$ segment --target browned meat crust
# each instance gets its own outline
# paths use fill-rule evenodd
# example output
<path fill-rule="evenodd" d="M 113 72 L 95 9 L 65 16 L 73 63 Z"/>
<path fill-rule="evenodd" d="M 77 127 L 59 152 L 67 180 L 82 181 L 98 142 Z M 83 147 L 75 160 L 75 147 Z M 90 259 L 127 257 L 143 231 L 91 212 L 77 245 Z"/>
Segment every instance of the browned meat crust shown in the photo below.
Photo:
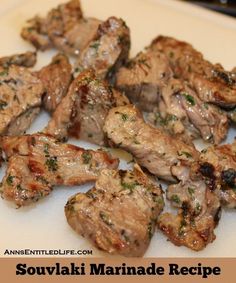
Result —
<path fill-rule="evenodd" d="M 61 140 L 65 139 L 69 136 L 71 136 L 89 141 L 103 146 L 106 142 L 103 130 L 104 122 L 109 110 L 115 106 L 116 106 L 116 100 L 119 103 L 125 103 L 122 98 L 122 95 L 117 92 L 114 97 L 112 88 L 105 82 L 97 78 L 94 72 L 90 70 L 81 73 L 72 83 L 66 96 L 64 97 L 54 113 L 48 125 L 45 130 L 45 132 Z"/>
<path fill-rule="evenodd" d="M 171 202 L 173 206 L 179 208 L 179 211 L 177 215 L 168 212 L 161 215 L 158 221 L 159 227 L 168 238 L 171 241 L 176 245 L 179 246 L 183 245 L 193 250 L 198 251 L 204 249 L 207 245 L 215 240 L 214 229 L 218 223 L 220 216 L 221 209 L 219 199 L 207 186 L 201 176 L 191 176 L 189 168 L 183 167 L 173 167 L 172 172 L 180 181 L 178 184 L 169 186 L 167 190 L 167 197 Z"/>
<path fill-rule="evenodd" d="M 28 52 L 19 54 L 15 54 L 13 55 L 0 58 L 0 66 L 2 66 L 5 68 L 9 67 L 11 65 L 16 65 L 26 67 L 33 67 L 36 63 L 37 59 L 37 55 L 36 52 L 30 52 L 30 51 Z"/>
<path fill-rule="evenodd" d="M 70 198 L 65 207 L 65 212 L 68 223 L 77 233 L 87 238 L 98 248 L 112 254 L 118 254 L 126 256 L 142 256 L 148 248 L 151 239 L 155 230 L 156 220 L 162 210 L 164 205 L 161 188 L 156 185 L 143 173 L 139 167 L 135 166 L 134 171 L 103 170 L 94 187 L 85 194 L 80 193 Z"/>
<path fill-rule="evenodd" d="M 48 135 L 38 134 L 28 135 L 18 137 L 2 137 L 1 146 L 9 160 L 7 171 L 2 183 L 1 189 L 3 198 L 13 202 L 19 206 L 28 205 L 49 194 L 53 186 L 60 185 L 64 185 L 68 186 L 79 185 L 88 182 L 95 181 L 98 177 L 102 169 L 116 169 L 119 163 L 117 159 L 113 159 L 109 154 L 101 150 L 96 151 L 83 149 L 69 144 L 63 144 Z"/>
<path fill-rule="evenodd" d="M 26 68 L 14 65 L 10 65 L 10 66 L 6 68 L 0 67 L 0 135 L 7 134 L 15 135 L 24 133 L 25 131 L 30 125 L 33 119 L 36 115 L 41 104 L 41 99 L 44 92 L 43 86 L 40 80 Z M 15 129 L 16 131 L 12 130 Z"/>
<path fill-rule="evenodd" d="M 191 162 L 198 159 L 198 153 L 194 147 L 186 144 L 176 138 L 175 140 L 170 136 L 162 131 L 145 123 L 141 114 L 133 105 L 127 105 L 129 106 L 118 107 L 110 110 L 105 122 L 104 130 L 111 142 L 117 146 L 131 153 L 140 165 L 146 168 L 153 174 L 163 179 L 172 181 L 175 180 L 171 172 L 171 168 L 179 162 L 182 161 Z"/>
<path fill-rule="evenodd" d="M 206 182 L 210 185 L 215 194 L 219 197 L 222 205 L 229 208 L 236 208 L 236 190 L 235 192 L 236 184 L 236 141 L 232 144 L 217 146 L 212 146 L 201 152 L 200 159 L 200 173 L 206 178 Z"/>
<path fill-rule="evenodd" d="M 214 65 L 204 59 L 202 54 L 194 49 L 190 44 L 168 37 L 160 36 L 153 40 L 151 48 L 162 52 L 168 57 L 175 74 L 179 78 L 187 80 L 191 86 L 197 93 L 198 95 L 203 101 L 208 102 L 225 107 L 231 107 L 236 106 L 236 83 L 235 76 L 230 72 L 225 71 L 222 66 L 218 64 Z"/>
<path fill-rule="evenodd" d="M 78 72 L 81 72 L 82 70 L 91 68 L 95 70 L 98 77 L 103 79 L 106 78 L 112 80 L 114 74 L 118 68 L 125 64 L 127 60 L 129 55 L 130 45 L 130 32 L 124 21 L 115 17 L 110 17 L 104 22 L 100 24 L 98 28 L 97 33 L 92 41 L 88 45 L 81 53 L 78 58 L 76 65 Z"/>
<path fill-rule="evenodd" d="M 63 97 L 67 94 L 68 89 L 72 79 L 72 68 L 70 64 L 69 60 L 66 55 L 62 54 L 58 54 L 52 58 L 52 62 L 47 66 L 43 67 L 38 73 L 39 78 L 43 84 L 46 92 L 43 99 L 43 104 L 46 110 L 53 113 L 57 106 L 61 101 Z"/>

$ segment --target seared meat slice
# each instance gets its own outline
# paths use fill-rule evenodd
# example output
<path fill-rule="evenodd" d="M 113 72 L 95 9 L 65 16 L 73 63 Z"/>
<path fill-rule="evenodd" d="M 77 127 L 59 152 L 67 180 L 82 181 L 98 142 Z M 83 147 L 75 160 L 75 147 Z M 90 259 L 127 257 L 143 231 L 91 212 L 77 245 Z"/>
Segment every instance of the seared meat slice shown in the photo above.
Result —
<path fill-rule="evenodd" d="M 88 70 L 81 73 L 72 83 L 67 94 L 60 103 L 53 115 L 53 116 L 45 130 L 45 132 L 62 140 L 70 136 L 83 139 L 100 145 L 104 145 L 105 139 L 103 130 L 104 122 L 109 110 L 116 105 L 116 100 L 112 90 L 107 83 L 101 80 L 97 79 L 93 71 Z M 121 94 L 117 96 L 119 102 L 121 102 Z"/>
<path fill-rule="evenodd" d="M 199 170 L 203 176 L 207 179 L 207 183 L 211 185 L 212 189 L 219 198 L 223 206 L 230 208 L 236 208 L 236 190 L 235 192 L 236 184 L 236 141 L 232 144 L 217 146 L 212 146 L 201 152 L 200 157 L 200 168 Z"/>
<path fill-rule="evenodd" d="M 225 71 L 222 66 L 218 64 L 214 65 L 204 59 L 201 53 L 197 51 L 189 44 L 169 37 L 159 36 L 152 42 L 151 49 L 161 51 L 168 57 L 176 77 L 187 80 L 203 101 L 208 102 L 225 107 L 231 107 L 236 106 L 236 81 L 233 73 Z"/>
<path fill-rule="evenodd" d="M 1 189 L 3 198 L 14 202 L 20 206 L 27 205 L 48 194 L 54 185 L 64 185 L 68 186 L 79 185 L 88 182 L 95 181 L 99 175 L 102 169 L 117 169 L 119 161 L 114 159 L 105 152 L 101 150 L 96 151 L 83 149 L 69 144 L 62 144 L 55 139 L 49 136 L 41 134 L 35 134 L 16 137 L 2 137 L 1 146 L 9 160 L 7 172 L 3 180 Z"/>
<path fill-rule="evenodd" d="M 204 249 L 206 245 L 214 241 L 215 239 L 214 229 L 218 223 L 220 216 L 221 208 L 218 198 L 206 185 L 203 179 L 198 177 L 193 178 L 190 174 L 190 170 L 185 167 L 173 167 L 172 172 L 180 181 L 178 184 L 169 186 L 167 192 L 167 197 L 171 202 L 173 206 L 180 208 L 177 216 L 168 212 L 161 215 L 158 221 L 159 227 L 168 238 L 171 241 L 176 245 L 179 246 L 183 245 L 193 250 L 198 251 Z"/>
<path fill-rule="evenodd" d="M 41 81 L 26 68 L 13 65 L 11 65 L 7 68 L 0 67 L 0 135 L 5 135 L 10 134 L 15 135 L 22 134 L 29 126 L 31 122 L 38 112 L 41 104 L 41 98 L 44 92 L 44 89 Z M 16 129 L 15 133 L 12 129 Z"/>
<path fill-rule="evenodd" d="M 99 25 L 97 33 L 92 41 L 88 45 L 80 54 L 76 63 L 76 67 L 79 72 L 85 69 L 93 68 L 98 76 L 100 78 L 105 79 L 103 78 L 111 79 L 116 70 L 122 66 L 127 60 L 129 55 L 130 45 L 130 32 L 124 21 L 120 19 L 113 17 L 109 17 L 106 21 Z"/>
<path fill-rule="evenodd" d="M 53 46 L 64 52 L 68 54 L 74 55 L 78 55 L 80 51 L 85 48 L 95 35 L 97 31 L 99 24 L 102 22 L 93 18 L 84 19 L 79 0 L 70 0 L 69 2 L 62 4 L 55 8 L 50 11 L 45 18 L 41 18 L 37 16 L 32 19 L 28 21 L 29 25 L 23 29 L 21 34 L 24 39 L 32 43 L 36 48 L 44 51 L 45 50 Z"/>
<path fill-rule="evenodd" d="M 168 60 L 164 54 L 159 52 L 154 52 L 148 49 L 146 51 L 140 53 L 124 67 L 121 67 L 117 73 L 116 78 L 116 87 L 120 90 L 124 91 L 131 101 L 137 104 L 140 109 L 148 112 L 153 110 L 158 103 L 160 99 L 160 93 L 162 88 L 173 74 L 169 64 Z"/>
<path fill-rule="evenodd" d="M 138 166 L 135 166 L 134 171 L 103 170 L 94 187 L 85 194 L 80 193 L 70 198 L 65 207 L 65 212 L 68 223 L 77 233 L 88 239 L 98 248 L 112 254 L 118 254 L 126 256 L 142 256 L 147 249 L 155 229 L 157 218 L 162 210 L 164 205 L 161 188 L 154 184 L 141 170 Z"/>
<path fill-rule="evenodd" d="M 105 122 L 104 130 L 111 142 L 117 146 L 131 153 L 139 164 L 149 170 L 153 174 L 163 179 L 172 181 L 175 180 L 171 172 L 171 167 L 181 161 L 191 162 L 198 159 L 198 153 L 194 147 L 186 144 L 177 139 L 173 140 L 173 138 L 164 132 L 145 123 L 141 114 L 133 105 L 114 108 L 110 110 Z"/>
<path fill-rule="evenodd" d="M 43 99 L 43 103 L 46 110 L 53 113 L 57 106 L 61 101 L 63 97 L 67 94 L 68 89 L 72 79 L 72 68 L 70 64 L 69 60 L 66 55 L 62 54 L 57 54 L 52 60 L 52 61 L 49 65 L 44 67 L 38 72 L 38 76 L 42 82 L 45 88 L 46 93 Z"/>
<path fill-rule="evenodd" d="M 9 67 L 11 65 L 16 65 L 26 67 L 33 67 L 36 63 L 37 57 L 36 52 L 30 52 L 30 51 L 25 53 L 19 54 L 17 54 L 0 58 L 0 66 L 4 67 L 5 68 Z"/>
<path fill-rule="evenodd" d="M 159 102 L 156 108 L 157 110 L 148 115 L 148 120 L 156 126 L 163 126 L 167 128 L 171 134 L 184 134 L 193 138 L 197 138 L 200 136 L 206 141 L 210 141 L 216 144 L 219 144 L 226 137 L 228 129 L 228 120 L 227 115 L 216 106 L 206 103 L 199 99 L 196 93 L 189 87 L 187 83 L 174 79 L 170 79 L 166 85 L 162 89 Z"/>

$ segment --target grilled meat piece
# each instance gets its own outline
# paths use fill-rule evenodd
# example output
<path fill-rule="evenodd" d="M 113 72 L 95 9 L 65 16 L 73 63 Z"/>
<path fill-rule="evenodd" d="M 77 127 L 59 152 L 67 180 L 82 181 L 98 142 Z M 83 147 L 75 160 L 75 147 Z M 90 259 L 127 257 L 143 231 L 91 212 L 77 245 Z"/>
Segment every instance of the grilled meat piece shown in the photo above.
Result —
<path fill-rule="evenodd" d="M 80 193 L 69 199 L 65 207 L 65 212 L 68 223 L 77 233 L 90 240 L 99 249 L 112 254 L 118 254 L 126 256 L 142 256 L 147 249 L 155 229 L 156 224 L 156 220 L 163 208 L 164 204 L 161 189 L 150 180 L 141 170 L 138 166 L 135 166 L 134 171 L 103 170 L 94 187 L 85 194 Z"/>
<path fill-rule="evenodd" d="M 57 105 L 61 102 L 62 98 L 66 95 L 70 84 L 72 79 L 72 68 L 70 64 L 69 60 L 66 55 L 62 54 L 58 54 L 52 58 L 52 62 L 47 66 L 43 67 L 38 73 L 38 77 L 42 82 L 45 88 L 46 93 L 43 99 L 43 104 L 46 110 L 52 113 L 56 109 Z"/>
<path fill-rule="evenodd" d="M 1 189 L 3 198 L 14 202 L 19 206 L 28 205 L 49 194 L 53 186 L 60 185 L 70 186 L 83 184 L 87 182 L 95 181 L 98 177 L 102 169 L 117 169 L 119 161 L 113 158 L 105 152 L 101 150 L 96 151 L 90 150 L 85 150 L 76 146 L 68 144 L 62 144 L 55 139 L 49 136 L 41 134 L 35 134 L 16 137 L 2 137 L 1 146 L 9 160 L 7 172 L 3 180 Z"/>
<path fill-rule="evenodd" d="M 174 79 L 170 79 L 167 85 L 162 88 L 160 101 L 153 113 L 148 114 L 148 121 L 149 121 L 156 126 L 167 128 L 172 135 L 183 134 L 192 138 L 192 139 L 202 137 L 204 141 L 209 141 L 218 144 L 226 137 L 228 130 L 228 120 L 227 115 L 216 106 L 206 103 L 199 99 L 196 93 L 189 87 L 187 83 Z"/>
<path fill-rule="evenodd" d="M 47 34 L 47 28 L 46 21 L 45 19 L 38 16 L 35 16 L 35 17 L 27 21 L 27 26 L 22 29 L 21 33 L 21 37 L 25 40 L 29 41 L 35 48 L 39 50 L 44 51 L 52 47 L 52 44 Z"/>
<path fill-rule="evenodd" d="M 95 70 L 98 77 L 104 79 L 106 78 L 111 80 L 113 76 L 117 69 L 121 67 L 127 60 L 129 55 L 130 45 L 130 32 L 124 21 L 120 19 L 114 17 L 110 17 L 104 22 L 99 25 L 97 32 L 94 38 L 88 45 L 80 54 L 76 63 L 77 70 L 80 72 L 83 70 L 91 68 Z"/>
<path fill-rule="evenodd" d="M 176 138 L 175 140 L 170 136 L 162 131 L 145 123 L 141 114 L 133 105 L 127 105 L 129 106 L 118 107 L 110 110 L 105 122 L 104 130 L 111 142 L 117 146 L 131 153 L 139 164 L 149 170 L 153 174 L 163 179 L 171 181 L 175 180 L 171 172 L 171 167 L 181 161 L 185 161 L 190 163 L 198 158 L 198 153 L 194 147 L 184 143 Z"/>
<path fill-rule="evenodd" d="M 219 197 L 222 205 L 229 208 L 236 208 L 236 190 L 235 192 L 236 184 L 236 143 L 234 140 L 234 143 L 225 145 L 217 146 L 213 146 L 209 147 L 201 152 L 200 157 L 200 168 L 199 170 L 201 173 L 207 180 L 215 194 Z"/>
<path fill-rule="evenodd" d="M 24 39 L 30 42 L 38 49 L 43 51 L 53 46 L 64 52 L 68 54 L 74 55 L 78 55 L 80 51 L 85 48 L 95 35 L 98 27 L 101 21 L 93 18 L 84 19 L 79 0 L 72 0 L 64 4 L 62 4 L 55 8 L 50 11 L 45 18 L 41 18 L 37 16 L 32 19 L 28 21 L 28 26 L 23 29 L 21 35 Z"/>
<path fill-rule="evenodd" d="M 16 65 L 26 67 L 33 67 L 36 63 L 37 59 L 37 55 L 36 52 L 30 52 L 29 50 L 29 52 L 18 54 L 13 55 L 0 58 L 0 66 L 7 68 L 11 65 Z"/>
<path fill-rule="evenodd" d="M 24 133 L 31 123 L 39 111 L 39 108 L 41 104 L 41 99 L 44 92 L 43 86 L 40 80 L 26 68 L 14 65 L 10 65 L 10 66 L 6 68 L 0 67 L 0 135 L 18 135 Z"/>
<path fill-rule="evenodd" d="M 148 121 L 158 127 L 167 128 L 170 134 L 175 135 L 184 135 L 192 139 L 200 136 L 207 141 L 212 141 L 217 144 L 221 142 L 226 136 L 228 128 L 228 122 L 227 115 L 223 113 L 216 107 L 203 102 L 189 85 L 189 84 L 179 79 L 175 78 L 168 59 L 165 54 L 157 50 L 153 50 L 149 46 L 145 51 L 140 53 L 124 67 L 120 68 L 116 77 L 116 84 L 117 88 L 123 90 L 131 100 L 142 110 L 150 112 L 148 115 Z"/>
<path fill-rule="evenodd" d="M 136 103 L 141 110 L 151 112 L 160 100 L 160 95 L 162 87 L 166 84 L 173 74 L 169 64 L 168 60 L 164 54 L 159 52 L 154 52 L 150 50 L 146 50 L 145 52 L 141 52 L 132 60 L 125 66 L 120 68 L 116 75 L 116 87 L 120 90 L 124 91 L 129 98 L 132 102 Z"/>
<path fill-rule="evenodd" d="M 103 129 L 105 119 L 110 109 L 116 106 L 116 100 L 112 90 L 107 83 L 97 78 L 93 71 L 89 70 L 81 73 L 72 83 L 66 96 L 64 97 L 54 113 L 45 130 L 45 132 L 61 140 L 65 139 L 69 136 L 67 135 L 86 140 L 103 146 L 106 143 Z M 121 94 L 117 95 L 116 91 L 117 102 L 123 103 Z"/>
<path fill-rule="evenodd" d="M 171 202 L 173 206 L 179 208 L 179 211 L 177 215 L 168 212 L 161 215 L 158 221 L 159 227 L 168 238 L 172 242 L 176 245 L 179 246 L 183 245 L 193 250 L 198 251 L 204 249 L 206 245 L 214 241 L 215 239 L 214 229 L 218 223 L 220 216 L 221 209 L 219 199 L 207 186 L 202 177 L 191 176 L 189 168 L 175 166 L 177 167 L 173 167 L 172 172 L 180 181 L 179 183 L 168 187 L 167 192 L 167 197 Z"/>
<path fill-rule="evenodd" d="M 196 91 L 198 95 L 203 101 L 212 103 L 226 108 L 236 106 L 236 81 L 233 73 L 225 71 L 222 66 L 218 64 L 214 65 L 204 59 L 202 54 L 194 49 L 191 45 L 185 42 L 179 41 L 173 38 L 163 36 L 159 36 L 152 42 L 151 49 L 164 53 L 168 58 L 175 75 L 177 78 L 181 78 L 188 81 L 192 88 Z"/>

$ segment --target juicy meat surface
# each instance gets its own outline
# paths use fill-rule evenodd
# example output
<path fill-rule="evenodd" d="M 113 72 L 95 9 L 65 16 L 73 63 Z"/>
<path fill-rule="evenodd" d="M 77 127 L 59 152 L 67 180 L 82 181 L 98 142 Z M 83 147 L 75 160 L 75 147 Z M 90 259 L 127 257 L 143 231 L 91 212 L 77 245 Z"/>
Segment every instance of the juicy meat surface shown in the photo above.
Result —
<path fill-rule="evenodd" d="M 171 167 L 182 161 L 191 162 L 198 159 L 198 153 L 194 147 L 184 143 L 176 138 L 175 140 L 170 136 L 164 132 L 147 124 L 144 120 L 140 112 L 132 105 L 128 105 L 126 106 L 114 108 L 110 110 L 105 122 L 104 130 L 109 140 L 115 145 L 131 153 L 139 164 L 147 169 L 153 174 L 163 179 L 172 181 L 175 180 L 171 172 Z"/>
<path fill-rule="evenodd" d="M 214 65 L 204 59 L 203 55 L 192 47 L 190 44 L 168 37 L 160 36 L 153 40 L 151 47 L 153 50 L 157 50 L 164 53 L 169 59 L 171 66 L 174 71 L 176 77 L 184 79 L 188 81 L 192 88 L 196 91 L 198 95 L 203 101 L 208 102 L 225 107 L 231 107 L 236 106 L 236 81 L 233 73 L 225 71 L 222 66 L 218 64 Z"/>
<path fill-rule="evenodd" d="M 28 21 L 28 26 L 22 29 L 21 35 L 24 39 L 32 43 L 36 48 L 44 51 L 45 50 L 54 46 L 58 49 L 66 53 L 66 54 L 77 55 L 83 50 L 92 39 L 95 35 L 98 27 L 101 21 L 93 18 L 89 18 L 85 19 L 82 12 L 81 5 L 79 0 L 72 0 L 64 4 L 62 4 L 48 12 L 47 16 L 44 18 L 37 16 L 32 19 Z"/>
<path fill-rule="evenodd" d="M 118 254 L 126 256 L 142 256 L 147 249 L 155 229 L 157 218 L 162 210 L 164 205 L 161 189 L 150 180 L 141 170 L 138 166 L 135 166 L 134 171 L 110 170 L 106 169 L 102 171 L 94 187 L 85 194 L 81 193 L 77 194 L 69 199 L 65 207 L 65 212 L 67 220 L 70 226 L 79 234 L 90 240 L 99 249 L 112 254 Z"/>
<path fill-rule="evenodd" d="M 83 184 L 87 182 L 95 181 L 98 177 L 102 169 L 117 169 L 119 161 L 100 149 L 96 151 L 90 150 L 86 150 L 70 144 L 64 144 L 49 136 L 41 134 L 35 134 L 16 137 L 2 137 L 1 144 L 2 148 L 9 160 L 6 174 L 3 179 L 1 189 L 3 198 L 13 202 L 19 206 L 29 205 L 33 202 L 38 200 L 49 193 L 53 186 L 60 185 L 70 186 Z"/>
<path fill-rule="evenodd" d="M 219 199 L 209 188 L 205 183 L 203 178 L 198 176 L 191 176 L 189 168 L 175 166 L 172 170 L 173 174 L 179 179 L 179 183 L 174 185 L 170 185 L 167 190 L 167 199 L 169 199 L 174 207 L 179 208 L 178 215 L 168 212 L 161 215 L 158 221 L 159 227 L 172 243 L 178 246 L 183 245 L 193 250 L 198 251 L 204 249 L 207 245 L 215 240 L 214 229 L 218 223 L 220 216 L 221 209 Z"/>
<path fill-rule="evenodd" d="M 72 68 L 70 64 L 69 60 L 66 55 L 62 54 L 58 54 L 52 58 L 52 62 L 47 66 L 43 67 L 38 73 L 39 78 L 43 84 L 46 92 L 43 99 L 43 104 L 46 110 L 53 113 L 57 106 L 61 101 L 63 97 L 67 94 L 68 89 L 72 79 Z"/>
<path fill-rule="evenodd" d="M 168 79 L 172 77 L 173 73 L 169 65 L 168 60 L 165 55 L 159 52 L 155 52 L 149 50 L 139 53 L 134 59 L 130 60 L 126 66 L 120 68 L 116 75 L 116 87 L 120 90 L 124 91 L 131 101 L 137 104 L 140 109 L 146 111 L 152 111 L 158 103 L 160 99 L 160 93 L 163 85 L 165 85 Z"/>
<path fill-rule="evenodd" d="M 186 82 L 182 82 L 175 79 L 170 79 L 167 85 L 162 88 L 162 90 L 159 103 L 154 111 L 148 115 L 148 120 L 156 126 L 167 128 L 170 134 L 183 134 L 194 139 L 201 137 L 206 141 L 218 144 L 226 138 L 228 130 L 228 117 L 223 111 L 216 106 L 204 102 L 197 96 L 196 92 L 191 89 Z"/>
<path fill-rule="evenodd" d="M 0 135 L 5 135 L 9 134 L 16 135 L 24 133 L 38 112 L 41 102 L 42 96 L 44 92 L 44 88 L 40 80 L 26 68 L 14 65 L 10 65 L 10 66 L 6 68 L 0 67 Z M 11 129 L 15 128 L 16 132 Z"/>
<path fill-rule="evenodd" d="M 120 68 L 127 60 L 129 55 L 130 45 L 130 32 L 124 21 L 115 17 L 110 17 L 104 22 L 99 25 L 97 32 L 94 38 L 88 45 L 80 54 L 76 63 L 77 70 L 80 71 L 91 68 L 95 70 L 98 77 L 103 79 L 105 78 L 112 79 L 113 75 L 119 67 Z"/>
<path fill-rule="evenodd" d="M 229 144 L 217 146 L 213 146 L 209 147 L 201 152 L 200 157 L 200 171 L 207 180 L 207 182 L 211 184 L 212 189 L 219 198 L 221 202 L 222 206 L 230 208 L 236 208 L 236 193 L 235 189 L 236 185 L 236 144 L 235 140 L 233 144 Z"/>
<path fill-rule="evenodd" d="M 9 67 L 11 65 L 16 65 L 26 67 L 33 67 L 36 63 L 37 59 L 37 55 L 36 52 L 30 52 L 30 51 L 28 52 L 19 54 L 15 54 L 10 56 L 2 57 L 0 59 L 0 66 L 2 66 L 5 68 Z"/>
<path fill-rule="evenodd" d="M 116 88 L 123 90 L 130 99 L 133 102 L 142 110 L 149 112 L 148 117 L 148 121 L 158 127 L 167 129 L 171 135 L 184 135 L 191 139 L 201 137 L 206 141 L 211 141 L 217 144 L 221 142 L 226 136 L 228 128 L 228 119 L 226 114 L 221 111 L 216 107 L 202 101 L 194 90 L 190 87 L 188 83 L 180 79 L 175 78 L 168 58 L 164 53 L 157 50 L 153 50 L 149 45 L 145 51 L 140 53 L 124 67 L 120 68 L 116 76 Z"/>
<path fill-rule="evenodd" d="M 122 96 L 121 94 L 113 94 L 113 91 L 105 81 L 98 79 L 93 71 L 88 70 L 81 73 L 72 83 L 66 96 L 64 97 L 54 113 L 45 130 L 45 132 L 61 140 L 65 139 L 69 136 L 71 136 L 92 142 L 103 146 L 106 142 L 103 130 L 104 122 L 109 110 L 116 106 L 116 100 L 119 103 L 123 103 Z"/>

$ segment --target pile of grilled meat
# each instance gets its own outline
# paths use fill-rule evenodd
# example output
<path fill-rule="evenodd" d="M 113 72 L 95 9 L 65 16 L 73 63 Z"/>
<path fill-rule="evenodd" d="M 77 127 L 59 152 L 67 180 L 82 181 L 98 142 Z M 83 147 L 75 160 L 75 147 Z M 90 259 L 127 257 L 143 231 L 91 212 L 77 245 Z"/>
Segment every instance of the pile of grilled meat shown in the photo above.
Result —
<path fill-rule="evenodd" d="M 162 231 L 171 242 L 199 251 L 215 240 L 214 230 L 219 221 L 222 207 L 236 208 L 236 143 L 219 145 L 227 136 L 229 125 L 236 122 L 236 73 L 225 71 L 220 64 L 213 65 L 189 44 L 169 37 L 160 36 L 134 58 L 129 59 L 130 41 L 130 30 L 122 19 L 111 17 L 104 21 L 84 17 L 79 0 L 72 0 L 53 9 L 43 18 L 38 16 L 28 21 L 21 34 L 23 38 L 33 44 L 38 51 L 56 47 L 59 52 L 48 65 L 37 71 L 31 69 L 36 63 L 36 53 L 31 52 L 0 58 L 0 124 L 2 160 L 7 162 L 7 170 L 0 187 L 2 198 L 21 206 L 29 205 L 50 194 L 54 186 L 62 185 L 69 186 L 78 185 L 93 181 L 96 185 L 85 193 L 79 193 L 69 199 L 65 206 L 65 215 L 70 226 L 79 234 L 87 238 L 98 248 L 109 253 L 127 256 L 143 256 L 156 229 Z M 88 150 L 66 143 L 70 137 L 85 140 L 103 147 L 120 148 L 132 154 L 135 163 L 132 170 L 118 170 L 119 160 L 104 150 Z M 50 112 L 51 118 L 42 132 L 29 135 L 25 133 L 42 108 Z M 164 212 L 164 192 L 157 179 L 167 181 L 165 196 L 177 213 Z M 213 144 L 199 153 L 192 143 L 197 137 Z M 69 56 L 74 56 L 75 64 L 71 65 Z"/>

